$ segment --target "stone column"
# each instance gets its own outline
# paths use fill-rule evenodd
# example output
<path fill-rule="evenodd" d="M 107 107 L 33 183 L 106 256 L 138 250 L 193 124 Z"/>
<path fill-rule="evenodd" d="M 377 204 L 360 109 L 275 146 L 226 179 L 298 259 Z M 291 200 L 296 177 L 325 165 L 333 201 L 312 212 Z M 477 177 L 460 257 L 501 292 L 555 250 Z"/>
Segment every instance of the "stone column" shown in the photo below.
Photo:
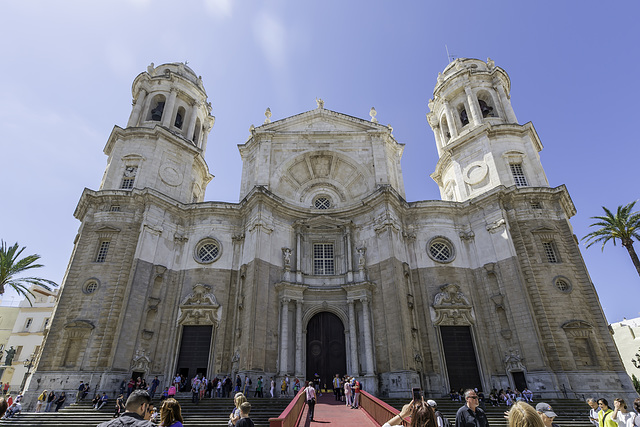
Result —
<path fill-rule="evenodd" d="M 349 332 L 350 344 L 351 366 L 351 376 L 356 376 L 359 374 L 358 357 L 358 350 L 356 330 L 356 321 L 355 314 L 354 301 L 348 301 L 349 317 Z"/>
<path fill-rule="evenodd" d="M 303 300 L 296 300 L 296 348 L 295 369 L 295 373 L 296 377 L 303 377 L 302 356 L 303 351 L 302 314 L 302 308 Z"/>
<path fill-rule="evenodd" d="M 211 130 L 211 127 L 208 125 L 206 125 L 205 129 L 204 129 L 201 142 L 200 147 L 203 152 L 206 151 L 206 147 L 208 139 L 208 136 Z"/>
<path fill-rule="evenodd" d="M 173 112 L 177 96 L 177 92 L 175 89 L 171 89 L 169 97 L 166 104 L 163 112 L 162 125 L 166 127 L 170 128 L 172 124 L 171 121 L 173 116 Z"/>
<path fill-rule="evenodd" d="M 364 297 L 361 301 L 363 306 L 363 319 L 364 327 L 365 351 L 366 373 L 367 377 L 368 376 L 374 375 L 374 368 L 373 349 L 371 331 L 370 323 L 369 304 L 369 299 Z"/>
<path fill-rule="evenodd" d="M 302 260 L 302 245 L 301 241 L 302 237 L 299 228 L 296 232 L 296 240 L 297 238 L 296 246 L 297 244 L 296 251 L 296 283 L 302 283 L 303 279 L 302 278 L 302 272 L 301 268 Z"/>
<path fill-rule="evenodd" d="M 281 376 L 287 375 L 288 361 L 288 334 L 289 336 L 288 327 L 289 320 L 288 317 L 288 309 L 290 300 L 287 298 L 282 298 L 282 313 L 281 336 L 280 373 Z"/>
<path fill-rule="evenodd" d="M 477 99 L 477 98 L 470 87 L 465 87 L 465 93 L 467 98 L 467 102 L 469 105 L 471 116 L 472 125 L 477 126 L 482 124 L 482 117 Z"/>
<path fill-rule="evenodd" d="M 346 232 L 346 236 L 347 256 L 347 282 L 353 282 L 353 259 L 351 241 L 351 230 L 349 226 L 345 227 Z"/>
<path fill-rule="evenodd" d="M 455 138 L 459 135 L 458 134 L 456 123 L 450 105 L 448 101 L 444 101 L 444 108 L 450 135 L 451 135 L 451 139 Z"/>
<path fill-rule="evenodd" d="M 136 100 L 135 99 L 135 104 L 132 113 L 126 127 L 134 127 L 139 124 L 140 114 L 143 108 L 146 99 L 147 93 L 145 89 L 141 89 Z"/>
<path fill-rule="evenodd" d="M 192 140 L 194 135 L 195 129 L 195 125 L 197 117 L 197 102 L 194 101 L 191 105 L 191 109 L 190 114 L 188 128 L 187 126 L 186 138 L 190 141 Z"/>
<path fill-rule="evenodd" d="M 500 100 L 505 112 L 507 121 L 509 123 L 513 123 L 517 124 L 518 122 L 514 111 L 509 100 L 502 84 L 498 82 L 495 86 L 499 94 Z"/>

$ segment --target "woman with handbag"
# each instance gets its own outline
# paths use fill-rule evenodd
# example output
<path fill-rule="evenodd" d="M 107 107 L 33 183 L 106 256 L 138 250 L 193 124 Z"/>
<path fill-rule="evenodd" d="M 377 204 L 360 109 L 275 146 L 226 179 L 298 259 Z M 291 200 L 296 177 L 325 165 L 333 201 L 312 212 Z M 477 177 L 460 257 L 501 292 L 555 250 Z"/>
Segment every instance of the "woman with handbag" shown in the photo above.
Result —
<path fill-rule="evenodd" d="M 313 382 L 309 382 L 308 386 L 304 390 L 306 394 L 306 401 L 309 407 L 309 417 L 312 422 L 314 419 L 314 410 L 316 402 L 316 394 Z"/>

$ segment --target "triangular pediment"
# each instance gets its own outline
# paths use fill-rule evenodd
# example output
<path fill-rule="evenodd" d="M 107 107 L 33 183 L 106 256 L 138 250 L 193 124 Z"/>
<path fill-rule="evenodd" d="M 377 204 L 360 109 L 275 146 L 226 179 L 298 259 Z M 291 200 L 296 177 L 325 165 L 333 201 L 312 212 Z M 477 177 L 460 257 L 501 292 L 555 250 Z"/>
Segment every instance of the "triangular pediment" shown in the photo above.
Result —
<path fill-rule="evenodd" d="M 330 132 L 341 133 L 378 131 L 388 131 L 388 128 L 379 124 L 351 116 L 329 110 L 320 108 L 262 125 L 255 130 L 259 132 L 264 131 L 282 133 Z"/>
<path fill-rule="evenodd" d="M 344 220 L 333 217 L 329 215 L 319 215 L 314 217 L 303 220 L 296 221 L 295 226 L 301 226 L 313 229 L 333 230 L 345 227 L 351 223 L 349 220 Z"/>

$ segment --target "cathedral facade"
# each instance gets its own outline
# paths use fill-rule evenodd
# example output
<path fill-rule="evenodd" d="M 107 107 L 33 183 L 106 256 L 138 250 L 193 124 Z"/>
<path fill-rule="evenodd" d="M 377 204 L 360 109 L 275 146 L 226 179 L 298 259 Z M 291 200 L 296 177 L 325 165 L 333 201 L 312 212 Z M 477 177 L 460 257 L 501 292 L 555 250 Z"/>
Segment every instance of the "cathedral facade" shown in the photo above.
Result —
<path fill-rule="evenodd" d="M 539 157 L 542 145 L 532 123 L 519 124 L 510 104 L 510 77 L 490 60 L 457 59 L 438 76 L 427 119 L 435 135 L 439 159 L 432 176 L 441 190 L 441 200 L 406 202 L 401 166 L 404 145 L 395 140 L 390 127 L 378 124 L 373 108 L 367 120 L 325 109 L 320 99 L 316 109 L 280 120 L 266 119 L 239 148 L 243 164 L 240 203 L 204 201 L 205 187 L 212 178 L 204 158 L 208 135 L 215 122 L 202 81 L 187 65 L 176 63 L 150 67 L 133 81 L 133 109 L 126 128 L 115 127 L 106 144 L 107 165 L 99 191 L 85 189 L 74 214 L 81 222 L 58 303 L 29 392 L 45 389 L 75 389 L 82 380 L 109 392 L 130 376 L 158 377 L 166 385 L 175 373 L 217 375 L 312 378 L 317 372 L 328 385 L 335 373 L 357 376 L 366 390 L 382 396 L 407 396 L 411 387 L 422 387 L 429 396 L 446 395 L 451 388 L 528 388 L 540 396 L 562 397 L 563 393 L 633 393 L 569 223 L 576 210 L 565 187 L 550 188 Z"/>

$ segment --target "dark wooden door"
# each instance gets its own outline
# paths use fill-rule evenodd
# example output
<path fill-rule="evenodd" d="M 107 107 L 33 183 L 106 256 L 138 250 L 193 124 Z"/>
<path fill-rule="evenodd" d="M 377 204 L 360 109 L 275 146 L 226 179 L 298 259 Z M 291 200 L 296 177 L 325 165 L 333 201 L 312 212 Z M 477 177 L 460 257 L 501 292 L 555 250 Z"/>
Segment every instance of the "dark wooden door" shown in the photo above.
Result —
<path fill-rule="evenodd" d="M 332 379 L 337 373 L 342 377 L 346 372 L 346 359 L 344 327 L 341 321 L 336 315 L 327 312 L 323 312 L 314 316 L 309 322 L 307 326 L 307 363 L 306 376 L 307 380 L 312 380 L 316 373 L 320 376 L 322 388 L 326 384 L 328 388 L 332 388 Z"/>
<path fill-rule="evenodd" d="M 526 388 L 527 388 L 527 383 L 526 378 L 524 372 L 520 371 L 512 371 L 511 374 L 513 378 L 515 387 L 517 390 L 522 391 Z"/>
<path fill-rule="evenodd" d="M 212 325 L 203 326 L 195 325 L 193 326 L 184 326 L 182 336 L 177 368 L 178 373 L 188 372 L 188 376 L 189 380 L 194 377 L 197 373 L 206 373 L 209 357 L 212 334 Z"/>
<path fill-rule="evenodd" d="M 466 326 L 441 326 L 440 328 L 447 368 L 450 387 L 456 390 L 471 388 L 478 388 L 478 390 L 482 390 L 476 355 L 473 344 L 470 327 Z"/>

